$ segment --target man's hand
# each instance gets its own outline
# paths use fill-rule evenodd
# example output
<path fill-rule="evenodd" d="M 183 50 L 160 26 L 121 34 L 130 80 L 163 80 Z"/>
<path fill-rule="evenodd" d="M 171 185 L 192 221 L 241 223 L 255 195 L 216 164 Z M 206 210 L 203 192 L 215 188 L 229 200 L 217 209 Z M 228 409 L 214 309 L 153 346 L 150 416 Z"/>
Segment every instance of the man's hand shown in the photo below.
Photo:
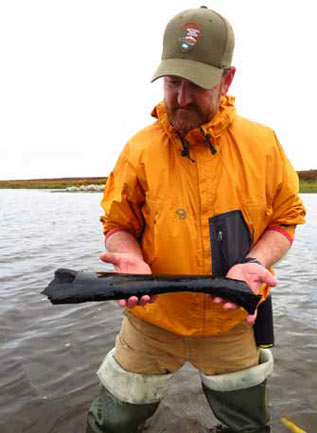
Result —
<path fill-rule="evenodd" d="M 100 255 L 100 259 L 104 262 L 113 264 L 116 272 L 120 273 L 143 274 L 152 274 L 151 270 L 148 264 L 142 260 L 139 256 L 131 253 L 119 253 L 105 252 Z M 117 301 L 119 306 L 131 308 L 137 305 L 140 306 L 144 306 L 145 304 L 154 302 L 156 300 L 156 296 L 143 295 L 140 299 L 135 296 L 130 297 L 127 300 L 123 299 Z"/>
<path fill-rule="evenodd" d="M 245 263 L 241 264 L 237 264 L 230 268 L 226 276 L 228 278 L 240 280 L 246 282 L 254 293 L 258 294 L 260 288 L 262 284 L 266 284 L 271 287 L 274 287 L 276 284 L 276 280 L 268 270 L 264 267 L 258 264 L 254 263 Z M 219 297 L 213 297 L 213 303 L 222 303 L 224 309 L 229 310 L 233 310 L 239 307 L 231 302 L 227 302 L 226 300 Z M 253 324 L 256 318 L 257 314 L 257 309 L 253 315 L 248 315 L 246 319 L 248 323 Z"/>

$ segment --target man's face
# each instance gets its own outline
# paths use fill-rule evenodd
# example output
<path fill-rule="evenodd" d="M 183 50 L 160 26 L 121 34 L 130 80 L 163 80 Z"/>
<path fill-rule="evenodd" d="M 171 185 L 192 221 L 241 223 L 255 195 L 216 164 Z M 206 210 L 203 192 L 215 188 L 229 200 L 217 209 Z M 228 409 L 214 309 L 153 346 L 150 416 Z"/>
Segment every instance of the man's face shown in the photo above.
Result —
<path fill-rule="evenodd" d="M 204 89 L 185 79 L 174 76 L 168 76 L 164 77 L 164 101 L 167 112 L 168 118 L 173 127 L 179 132 L 185 134 L 190 130 L 198 127 L 212 119 L 216 113 L 220 105 L 221 95 L 227 91 L 233 78 L 234 72 L 228 85 L 228 78 L 224 77 L 221 80 L 213 89 L 209 90 Z"/>

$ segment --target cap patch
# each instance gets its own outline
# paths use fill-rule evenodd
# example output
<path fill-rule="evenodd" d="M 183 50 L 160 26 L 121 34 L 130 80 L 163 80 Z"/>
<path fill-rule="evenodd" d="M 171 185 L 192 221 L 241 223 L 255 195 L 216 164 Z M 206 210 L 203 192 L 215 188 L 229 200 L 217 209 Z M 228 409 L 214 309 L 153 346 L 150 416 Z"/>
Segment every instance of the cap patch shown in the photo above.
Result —
<path fill-rule="evenodd" d="M 179 33 L 180 35 L 178 39 L 179 45 L 182 52 L 187 52 L 191 50 L 196 44 L 201 34 L 201 30 L 200 29 L 196 23 L 190 22 L 191 23 L 187 23 L 183 24 L 181 28 Z"/>

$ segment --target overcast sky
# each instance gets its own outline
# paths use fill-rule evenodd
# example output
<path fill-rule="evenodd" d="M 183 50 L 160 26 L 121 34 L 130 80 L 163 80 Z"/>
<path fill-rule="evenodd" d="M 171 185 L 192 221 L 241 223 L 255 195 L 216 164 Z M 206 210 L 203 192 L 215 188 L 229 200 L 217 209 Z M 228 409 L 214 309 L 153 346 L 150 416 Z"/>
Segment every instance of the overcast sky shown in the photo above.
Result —
<path fill-rule="evenodd" d="M 152 122 L 151 109 L 162 97 L 162 83 L 160 79 L 152 85 L 149 81 L 160 61 L 162 36 L 167 21 L 180 11 L 205 4 L 226 16 L 234 28 L 236 39 L 234 63 L 238 70 L 229 94 L 235 95 L 238 112 L 244 116 L 270 126 L 275 130 L 287 154 L 297 170 L 317 169 L 316 108 L 317 86 L 315 76 L 317 30 L 314 0 L 212 0 L 198 2 L 194 0 L 129 1 L 83 0 L 0 0 L 0 179 L 16 179 L 94 176 L 108 176 L 124 143 L 139 129 Z"/>

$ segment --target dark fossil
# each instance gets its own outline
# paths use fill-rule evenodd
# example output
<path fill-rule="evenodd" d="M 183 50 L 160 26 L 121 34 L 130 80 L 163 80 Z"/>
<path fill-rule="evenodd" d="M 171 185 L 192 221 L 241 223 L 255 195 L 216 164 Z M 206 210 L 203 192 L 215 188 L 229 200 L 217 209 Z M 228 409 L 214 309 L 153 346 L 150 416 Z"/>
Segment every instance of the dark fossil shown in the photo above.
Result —
<path fill-rule="evenodd" d="M 132 296 L 140 297 L 143 295 L 157 295 L 181 291 L 210 294 L 214 296 L 219 296 L 244 308 L 249 314 L 253 314 L 262 296 L 254 294 L 246 283 L 241 281 L 222 277 L 215 277 L 203 275 L 145 275 L 110 273 L 108 272 L 85 272 L 66 269 L 58 269 L 55 273 L 55 277 L 49 284 L 42 293 L 48 297 L 52 304 L 56 304 L 79 303 L 93 301 L 104 301 L 122 299 L 126 299 Z"/>

